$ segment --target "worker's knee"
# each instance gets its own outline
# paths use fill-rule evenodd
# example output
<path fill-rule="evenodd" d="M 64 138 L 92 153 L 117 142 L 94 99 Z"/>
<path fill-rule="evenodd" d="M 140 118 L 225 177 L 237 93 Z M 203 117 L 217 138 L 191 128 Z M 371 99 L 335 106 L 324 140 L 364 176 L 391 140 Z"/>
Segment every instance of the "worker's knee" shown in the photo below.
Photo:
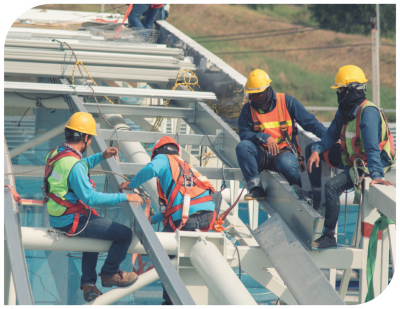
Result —
<path fill-rule="evenodd" d="M 254 154 L 254 150 L 256 146 L 255 147 L 254 143 L 248 140 L 244 140 L 240 142 L 239 142 L 236 147 L 236 154 L 238 158 L 246 157 L 246 156 L 250 154 Z"/>

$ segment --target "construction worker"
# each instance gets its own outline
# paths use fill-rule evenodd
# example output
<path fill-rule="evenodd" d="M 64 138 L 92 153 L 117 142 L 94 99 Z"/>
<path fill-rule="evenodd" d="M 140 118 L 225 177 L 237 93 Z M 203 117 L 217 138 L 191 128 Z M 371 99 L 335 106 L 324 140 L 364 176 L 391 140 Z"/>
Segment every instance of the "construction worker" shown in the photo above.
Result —
<path fill-rule="evenodd" d="M 275 93 L 271 86 L 272 81 L 264 70 L 256 69 L 249 74 L 244 90 L 249 94 L 249 102 L 243 106 L 238 120 L 239 134 L 241 140 L 236 147 L 236 152 L 239 165 L 246 181 L 249 192 L 244 198 L 246 200 L 263 199 L 265 195 L 259 175 L 259 172 L 265 169 L 270 169 L 280 173 L 291 184 L 297 184 L 301 186 L 300 172 L 305 169 L 300 147 L 298 147 L 296 135 L 297 131 L 296 121 L 307 131 L 314 133 L 317 137 L 322 137 L 327 130 L 313 115 L 309 113 L 297 99 L 287 94 Z"/>
<path fill-rule="evenodd" d="M 133 234 L 129 227 L 98 216 L 96 211 L 88 206 L 105 205 L 112 205 L 127 201 L 143 202 L 138 194 L 125 194 L 119 193 L 109 194 L 96 192 L 93 186 L 94 182 L 90 178 L 89 170 L 104 160 L 112 157 L 117 158 L 119 152 L 115 147 L 110 147 L 102 153 L 98 153 L 86 158 L 81 157 L 91 143 L 92 136 L 96 136 L 96 122 L 90 113 L 78 112 L 70 117 L 65 127 L 66 142 L 50 151 L 46 157 L 46 167 L 44 183 L 45 187 L 45 192 L 48 198 L 47 205 L 51 226 L 63 232 L 68 236 L 78 236 L 112 241 L 108 254 L 100 273 L 101 280 L 103 287 L 110 287 L 115 286 L 119 287 L 131 285 L 138 279 L 137 273 L 121 271 L 119 267 L 126 256 L 128 248 L 131 243 Z M 81 287 L 84 299 L 89 302 L 102 294 L 95 285 L 97 277 L 96 268 L 98 252 L 82 252 L 82 268 Z"/>
<path fill-rule="evenodd" d="M 134 189 L 154 177 L 157 177 L 157 186 L 160 206 L 165 207 L 164 211 L 150 217 L 149 220 L 152 225 L 163 221 L 164 228 L 162 232 L 175 232 L 176 229 L 187 231 L 193 231 L 196 229 L 207 231 L 212 228 L 219 210 L 219 205 L 217 205 L 217 210 L 211 195 L 215 190 L 206 177 L 197 172 L 193 167 L 181 159 L 179 155 L 179 146 L 173 138 L 165 136 L 158 141 L 153 148 L 151 160 L 130 182 L 125 182 L 120 185 L 119 189 Z M 163 286 L 163 291 L 164 305 L 173 305 Z"/>
<path fill-rule="evenodd" d="M 307 168 L 312 189 L 308 193 L 293 185 L 293 189 L 298 197 L 310 199 L 314 208 L 318 210 L 321 205 L 321 174 L 320 159 L 325 161 L 332 167 L 345 170 L 325 183 L 325 205 L 326 209 L 323 235 L 312 243 L 312 247 L 319 250 L 337 247 L 335 236 L 335 230 L 340 210 L 340 196 L 344 190 L 349 190 L 355 186 L 353 179 L 355 179 L 354 163 L 368 166 L 365 168 L 357 167 L 357 173 L 360 177 L 364 172 L 371 177 L 371 187 L 375 184 L 393 185 L 391 182 L 383 179 L 386 168 L 395 162 L 395 151 L 393 139 L 384 116 L 372 102 L 366 100 L 366 86 L 367 80 L 364 73 L 359 67 L 352 65 L 347 65 L 340 68 L 335 78 L 335 84 L 331 89 L 336 89 L 339 107 L 333 120 L 321 141 L 309 144 L 306 148 Z M 340 143 L 336 142 L 340 139 Z"/>
<path fill-rule="evenodd" d="M 153 25 L 157 14 L 160 9 L 165 5 L 163 4 L 134 4 L 132 9 L 128 17 L 129 26 L 133 28 L 146 29 L 153 29 Z M 144 16 L 141 22 L 140 18 L 143 14 Z"/>

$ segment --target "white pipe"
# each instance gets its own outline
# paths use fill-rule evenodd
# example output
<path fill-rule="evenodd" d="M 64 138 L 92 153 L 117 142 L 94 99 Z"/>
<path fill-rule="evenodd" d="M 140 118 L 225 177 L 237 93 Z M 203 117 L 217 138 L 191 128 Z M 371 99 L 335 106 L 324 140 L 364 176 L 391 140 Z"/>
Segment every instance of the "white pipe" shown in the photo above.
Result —
<path fill-rule="evenodd" d="M 49 130 L 42 134 L 23 144 L 22 144 L 15 148 L 11 150 L 10 149 L 10 154 L 11 158 L 12 158 L 48 140 L 58 135 L 63 133 L 65 128 L 65 123 L 62 124 L 54 128 Z"/>
<path fill-rule="evenodd" d="M 69 238 L 62 234 L 54 234 L 47 232 L 48 228 L 24 227 L 21 228 L 22 238 L 22 243 L 25 250 L 63 251 L 92 252 L 108 252 L 112 242 L 111 241 L 80 237 L 73 237 Z M 156 234 L 168 255 L 176 255 L 178 246 L 176 237 L 176 233 L 168 233 L 156 232 Z M 128 253 L 147 254 L 143 246 L 140 242 L 136 235 L 133 235 L 132 243 L 128 249 Z"/>
<path fill-rule="evenodd" d="M 132 285 L 127 287 L 116 288 L 99 296 L 94 300 L 90 302 L 85 303 L 84 305 L 109 305 L 138 290 L 154 282 L 159 279 L 159 275 L 157 274 L 156 269 L 151 269 L 151 270 L 140 275 L 136 282 Z M 176 264 L 176 259 L 171 260 L 175 268 Z"/>
<path fill-rule="evenodd" d="M 235 196 L 233 201 L 231 201 L 231 197 L 230 190 L 229 188 L 225 188 L 221 193 L 224 200 L 228 203 L 232 203 L 236 201 L 237 197 L 238 196 Z M 247 190 L 245 189 L 240 198 L 239 203 L 246 203 L 248 202 L 244 200 L 244 196 L 247 194 Z M 241 188 L 238 192 L 240 195 L 240 193 L 242 189 Z M 237 205 L 236 207 L 238 207 Z"/>
<path fill-rule="evenodd" d="M 126 161 L 130 163 L 139 163 L 146 164 L 151 161 L 149 156 L 146 151 L 143 147 L 140 142 L 134 142 L 120 141 L 119 143 L 120 149 Z M 152 204 L 159 209 L 157 186 L 156 179 L 154 178 L 142 184 L 142 185 L 151 197 Z M 104 114 L 104 116 L 110 124 L 114 126 L 118 130 L 130 130 L 129 126 L 125 122 L 120 114 Z M 109 126 L 106 124 L 107 128 Z"/>
<path fill-rule="evenodd" d="M 213 243 L 209 242 L 202 238 L 202 240 L 195 244 L 190 251 L 190 261 L 207 285 L 209 290 L 220 305 L 257 305 L 257 304 L 251 295 L 225 260 L 218 249 Z"/>

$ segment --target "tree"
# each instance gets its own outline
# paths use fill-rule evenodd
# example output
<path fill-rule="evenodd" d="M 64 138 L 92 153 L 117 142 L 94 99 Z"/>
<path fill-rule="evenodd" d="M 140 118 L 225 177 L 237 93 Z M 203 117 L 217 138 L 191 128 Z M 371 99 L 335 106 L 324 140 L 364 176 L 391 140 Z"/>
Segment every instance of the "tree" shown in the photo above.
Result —
<path fill-rule="evenodd" d="M 365 35 L 369 35 L 371 30 L 371 19 L 376 17 L 376 4 L 314 4 L 308 6 L 311 13 L 311 18 L 319 23 L 320 27 L 346 33 L 359 33 Z M 380 33 L 382 37 L 395 38 L 396 26 L 396 4 L 380 4 Z"/>

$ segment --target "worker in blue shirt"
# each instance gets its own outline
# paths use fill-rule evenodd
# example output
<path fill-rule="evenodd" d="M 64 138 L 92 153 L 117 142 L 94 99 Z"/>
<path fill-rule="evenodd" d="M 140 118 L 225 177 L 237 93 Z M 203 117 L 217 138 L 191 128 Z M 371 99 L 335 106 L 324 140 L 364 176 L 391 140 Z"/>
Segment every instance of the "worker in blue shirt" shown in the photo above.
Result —
<path fill-rule="evenodd" d="M 154 177 L 157 177 L 157 187 L 160 200 L 160 206 L 166 207 L 164 211 L 150 217 L 149 220 L 152 225 L 163 221 L 164 227 L 163 232 L 174 232 L 176 229 L 188 231 L 193 231 L 197 229 L 204 231 L 208 231 L 212 228 L 219 210 L 219 205 L 215 204 L 211 195 L 215 190 L 206 177 L 197 172 L 198 171 L 181 159 L 179 155 L 179 146 L 173 138 L 165 136 L 158 141 L 153 148 L 152 159 L 130 182 L 125 182 L 120 185 L 119 190 L 126 189 L 134 189 Z M 163 291 L 164 305 L 173 305 L 170 298 L 163 287 Z M 189 199 L 183 198 L 187 194 L 191 195 Z M 187 205 L 186 206 L 186 201 L 190 201 Z M 187 191 L 187 187 L 191 188 Z"/>
<path fill-rule="evenodd" d="M 297 132 L 296 121 L 306 130 L 313 133 L 318 137 L 322 137 L 327 130 L 313 115 L 309 113 L 297 99 L 287 94 L 276 93 L 270 85 L 272 81 L 265 71 L 257 69 L 250 73 L 245 86 L 245 90 L 249 95 L 250 101 L 243 106 L 238 120 L 239 134 L 241 140 L 236 147 L 236 153 L 239 165 L 246 181 L 249 192 L 244 198 L 246 200 L 263 199 L 265 194 L 259 175 L 260 170 L 270 169 L 280 173 L 289 183 L 301 186 L 300 172 L 305 169 L 302 160 L 301 151 L 298 146 L 296 136 Z"/>
<path fill-rule="evenodd" d="M 326 209 L 323 235 L 312 243 L 312 247 L 319 250 L 336 247 L 335 230 L 340 210 L 340 196 L 344 190 L 348 190 L 354 187 L 351 172 L 358 172 L 361 176 L 362 170 L 354 171 L 353 166 L 354 162 L 363 164 L 368 167 L 364 170 L 372 180 L 370 185 L 378 184 L 393 185 L 390 181 L 384 180 L 384 169 L 395 162 L 395 151 L 393 141 L 384 116 L 373 103 L 366 100 L 366 84 L 367 80 L 363 71 L 358 67 L 351 65 L 346 65 L 339 69 L 335 79 L 335 85 L 330 88 L 337 90 L 337 94 L 339 106 L 338 110 L 324 137 L 319 142 L 311 143 L 306 147 L 307 168 L 312 190 L 307 193 L 293 186 L 296 196 L 310 198 L 315 209 L 319 211 L 321 204 L 321 174 L 320 159 L 325 161 L 332 167 L 345 170 L 325 183 L 325 205 Z"/>
<path fill-rule="evenodd" d="M 86 158 L 81 157 L 91 143 L 92 136 L 96 136 L 96 122 L 90 113 L 79 112 L 72 115 L 65 127 L 66 142 L 52 150 L 46 157 L 45 190 L 48 198 L 47 207 L 50 217 L 50 225 L 60 230 L 69 237 L 74 236 L 85 237 L 112 241 L 108 254 L 100 273 L 102 284 L 105 287 L 117 286 L 121 287 L 133 284 L 139 278 L 135 272 L 127 272 L 119 270 L 119 266 L 125 258 L 133 236 L 132 231 L 129 227 L 98 216 L 96 211 L 88 206 L 105 205 L 112 205 L 123 202 L 130 201 L 142 202 L 140 196 L 134 193 L 130 194 L 116 193 L 112 194 L 97 192 L 93 187 L 94 182 L 90 179 L 89 170 L 102 161 L 112 157 L 117 158 L 118 152 L 117 148 L 110 147 L 102 153 L 98 153 Z M 82 268 L 81 287 L 85 301 L 90 301 L 102 294 L 95 285 L 97 278 L 96 268 L 98 252 L 82 252 Z"/>

